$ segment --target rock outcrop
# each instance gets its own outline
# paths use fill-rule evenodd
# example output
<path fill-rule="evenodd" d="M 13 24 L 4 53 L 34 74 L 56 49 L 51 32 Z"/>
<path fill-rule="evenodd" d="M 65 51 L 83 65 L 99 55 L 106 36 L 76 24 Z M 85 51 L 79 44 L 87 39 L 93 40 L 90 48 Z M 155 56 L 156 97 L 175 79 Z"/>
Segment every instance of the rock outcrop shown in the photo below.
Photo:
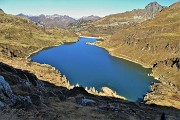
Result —
<path fill-rule="evenodd" d="M 180 69 L 180 58 L 170 58 L 172 59 L 167 59 L 163 61 L 161 61 L 157 63 L 156 62 L 153 66 L 153 70 L 154 69 L 157 67 L 159 66 L 157 65 L 163 64 L 161 65 L 165 65 L 169 67 Z"/>
<path fill-rule="evenodd" d="M 11 102 L 15 103 L 16 97 L 12 92 L 11 88 L 9 84 L 9 83 L 6 82 L 3 76 L 0 76 L 0 98 L 1 106 L 4 106 L 5 104 L 6 103 Z"/>
<path fill-rule="evenodd" d="M 153 3 L 149 3 L 145 8 L 148 12 L 149 10 L 149 16 L 147 17 L 151 18 L 154 18 L 156 14 L 164 9 L 165 7 L 162 6 L 156 2 L 151 2 Z"/>
<path fill-rule="evenodd" d="M 180 111 L 176 109 L 167 107 L 146 105 L 142 103 L 137 104 L 126 101 L 120 99 L 108 97 L 103 97 L 90 94 L 82 87 L 76 87 L 71 90 L 63 87 L 57 86 L 48 82 L 43 82 L 38 79 L 35 75 L 25 70 L 17 69 L 3 63 L 0 63 L 0 119 L 10 119 L 14 120 L 25 119 L 43 119 L 47 120 L 52 119 L 56 119 L 58 120 L 65 119 L 120 119 L 127 120 L 132 118 L 135 119 L 158 119 L 161 117 L 162 111 L 166 113 L 169 119 L 179 119 Z M 108 93 L 112 93 L 110 89 L 105 88 Z M 90 112 L 92 114 L 86 114 Z"/>
<path fill-rule="evenodd" d="M 40 90 L 41 92 L 45 90 L 44 87 L 43 83 L 38 80 L 37 77 L 27 71 L 25 71 L 17 70 L 5 64 L 1 63 L 0 64 L 0 101 L 5 105 L 3 106 L 8 105 L 15 106 L 28 108 L 29 107 L 32 105 L 31 95 L 34 94 L 39 94 L 40 96 Z"/>

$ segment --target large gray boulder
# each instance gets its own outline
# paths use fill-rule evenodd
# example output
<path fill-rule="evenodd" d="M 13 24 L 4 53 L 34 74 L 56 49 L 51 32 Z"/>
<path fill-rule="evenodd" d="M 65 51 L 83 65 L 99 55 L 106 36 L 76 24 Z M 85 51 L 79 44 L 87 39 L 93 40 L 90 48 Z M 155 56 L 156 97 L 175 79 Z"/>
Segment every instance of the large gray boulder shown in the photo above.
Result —
<path fill-rule="evenodd" d="M 0 76 L 0 101 L 8 103 L 6 102 L 13 102 L 14 104 L 16 97 L 12 92 L 11 88 L 8 82 L 6 82 L 3 76 Z"/>
<path fill-rule="evenodd" d="M 2 108 L 7 105 L 19 106 L 20 108 L 24 107 L 22 108 L 30 108 L 28 107 L 32 106 L 32 102 L 30 97 L 28 96 L 26 96 L 14 95 L 9 84 L 4 78 L 4 77 L 0 75 L 0 108 Z"/>

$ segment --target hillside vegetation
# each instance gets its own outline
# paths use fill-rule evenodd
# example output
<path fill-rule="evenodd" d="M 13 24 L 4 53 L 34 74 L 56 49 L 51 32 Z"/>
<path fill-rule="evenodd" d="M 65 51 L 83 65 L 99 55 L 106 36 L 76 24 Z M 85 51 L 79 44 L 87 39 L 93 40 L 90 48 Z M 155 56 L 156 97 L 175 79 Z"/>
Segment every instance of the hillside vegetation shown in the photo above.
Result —
<path fill-rule="evenodd" d="M 163 9 L 165 8 L 156 2 L 153 2 L 149 4 L 143 9 L 136 9 L 122 13 L 114 14 L 106 16 L 96 21 L 92 22 L 88 22 L 84 23 L 84 22 L 77 24 L 73 24 L 69 27 L 71 28 L 80 34 L 84 36 L 93 36 L 98 37 L 100 36 L 106 38 L 104 39 L 108 38 L 117 31 L 121 29 L 125 29 L 147 20 L 150 19 L 154 18 L 155 15 Z"/>
<path fill-rule="evenodd" d="M 179 88 L 180 90 L 180 1 L 179 3 L 174 4 L 168 8 L 166 8 L 162 11 L 154 18 L 151 20 L 149 20 L 130 28 L 121 30 L 115 33 L 111 38 L 100 43 L 99 46 L 106 48 L 111 54 L 115 56 L 124 58 L 141 64 L 147 67 L 153 68 L 153 75 L 163 83 L 154 85 L 153 92 L 149 94 L 150 95 L 144 98 L 150 103 L 154 103 L 164 105 L 177 107 L 179 105 L 180 95 Z"/>
<path fill-rule="evenodd" d="M 28 55 L 28 54 L 41 48 L 47 47 L 55 45 L 60 44 L 67 41 L 76 41 L 78 38 L 78 36 L 72 32 L 67 30 L 61 29 L 47 29 L 41 25 L 37 23 L 31 21 L 27 19 L 5 14 L 1 9 L 0 16 L 0 52 L 1 54 L 5 54 L 11 57 L 15 57 L 18 56 L 23 57 Z"/>
<path fill-rule="evenodd" d="M 65 77 L 61 76 L 59 72 L 49 65 L 43 65 L 36 63 L 27 60 L 27 57 L 33 53 L 43 49 L 44 48 L 62 44 L 65 42 L 75 42 L 80 38 L 73 32 L 68 30 L 55 28 L 45 28 L 41 25 L 37 23 L 31 21 L 31 20 L 20 17 L 5 14 L 1 9 L 0 11 L 0 61 L 13 66 L 17 68 L 21 68 L 21 69 L 30 71 L 36 75 L 39 79 L 42 79 L 58 86 L 65 86 L 67 85 L 67 81 Z"/>

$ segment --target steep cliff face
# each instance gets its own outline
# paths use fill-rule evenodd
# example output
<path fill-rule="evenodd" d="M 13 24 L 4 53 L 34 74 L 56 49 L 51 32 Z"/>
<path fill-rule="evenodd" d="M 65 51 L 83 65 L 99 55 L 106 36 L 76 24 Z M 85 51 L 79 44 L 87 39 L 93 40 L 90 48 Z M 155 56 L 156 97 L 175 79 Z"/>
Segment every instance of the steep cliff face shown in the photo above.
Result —
<path fill-rule="evenodd" d="M 114 34 L 110 39 L 103 42 L 99 45 L 110 51 L 110 53 L 116 56 L 123 57 L 132 60 L 145 66 L 153 68 L 153 75 L 163 83 L 159 86 L 159 91 L 161 91 L 169 97 L 160 97 L 162 98 L 157 97 L 156 101 L 167 101 L 160 105 L 165 105 L 169 102 L 170 105 L 177 106 L 173 103 L 179 104 L 178 102 L 180 94 L 179 95 L 180 81 L 179 61 L 180 51 L 180 34 L 179 36 L 180 30 L 180 2 L 178 2 L 167 8 L 166 8 L 159 13 L 156 17 L 151 20 L 146 21 L 140 24 L 133 27 L 127 29 L 121 30 Z M 169 86 L 172 88 L 174 87 L 171 92 L 160 86 L 163 84 L 167 84 L 163 86 Z M 177 91 L 177 99 L 172 99 L 172 97 Z M 162 92 L 157 94 L 153 93 L 152 94 L 161 96 Z M 152 100 L 151 103 L 159 103 L 161 102 L 156 102 Z M 176 102 L 172 101 L 176 100 Z"/>

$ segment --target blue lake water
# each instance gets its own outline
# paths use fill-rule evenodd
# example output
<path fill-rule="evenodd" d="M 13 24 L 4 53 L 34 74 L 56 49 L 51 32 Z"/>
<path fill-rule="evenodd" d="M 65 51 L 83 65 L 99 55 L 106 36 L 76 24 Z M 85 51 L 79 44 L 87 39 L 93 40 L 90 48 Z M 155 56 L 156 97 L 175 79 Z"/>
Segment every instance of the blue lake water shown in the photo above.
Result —
<path fill-rule="evenodd" d="M 87 38 L 81 38 L 78 42 L 70 44 L 66 44 L 56 47 L 50 48 L 46 50 L 41 51 L 31 57 L 31 60 L 43 64 L 49 64 L 53 66 L 57 69 L 64 75 L 65 75 L 72 85 L 76 85 L 77 83 L 83 87 L 87 86 L 88 88 L 94 86 L 97 90 L 101 91 L 101 87 L 108 87 L 115 91 L 120 95 L 126 98 L 131 101 L 135 101 L 139 98 L 143 98 L 143 97 L 150 89 L 150 84 L 153 82 L 158 82 L 152 77 L 148 76 L 149 73 L 151 73 L 151 69 L 146 69 L 139 65 L 129 61 L 117 58 L 112 56 L 105 50 L 96 46 L 86 45 L 86 42 L 95 42 L 97 39 Z"/>

